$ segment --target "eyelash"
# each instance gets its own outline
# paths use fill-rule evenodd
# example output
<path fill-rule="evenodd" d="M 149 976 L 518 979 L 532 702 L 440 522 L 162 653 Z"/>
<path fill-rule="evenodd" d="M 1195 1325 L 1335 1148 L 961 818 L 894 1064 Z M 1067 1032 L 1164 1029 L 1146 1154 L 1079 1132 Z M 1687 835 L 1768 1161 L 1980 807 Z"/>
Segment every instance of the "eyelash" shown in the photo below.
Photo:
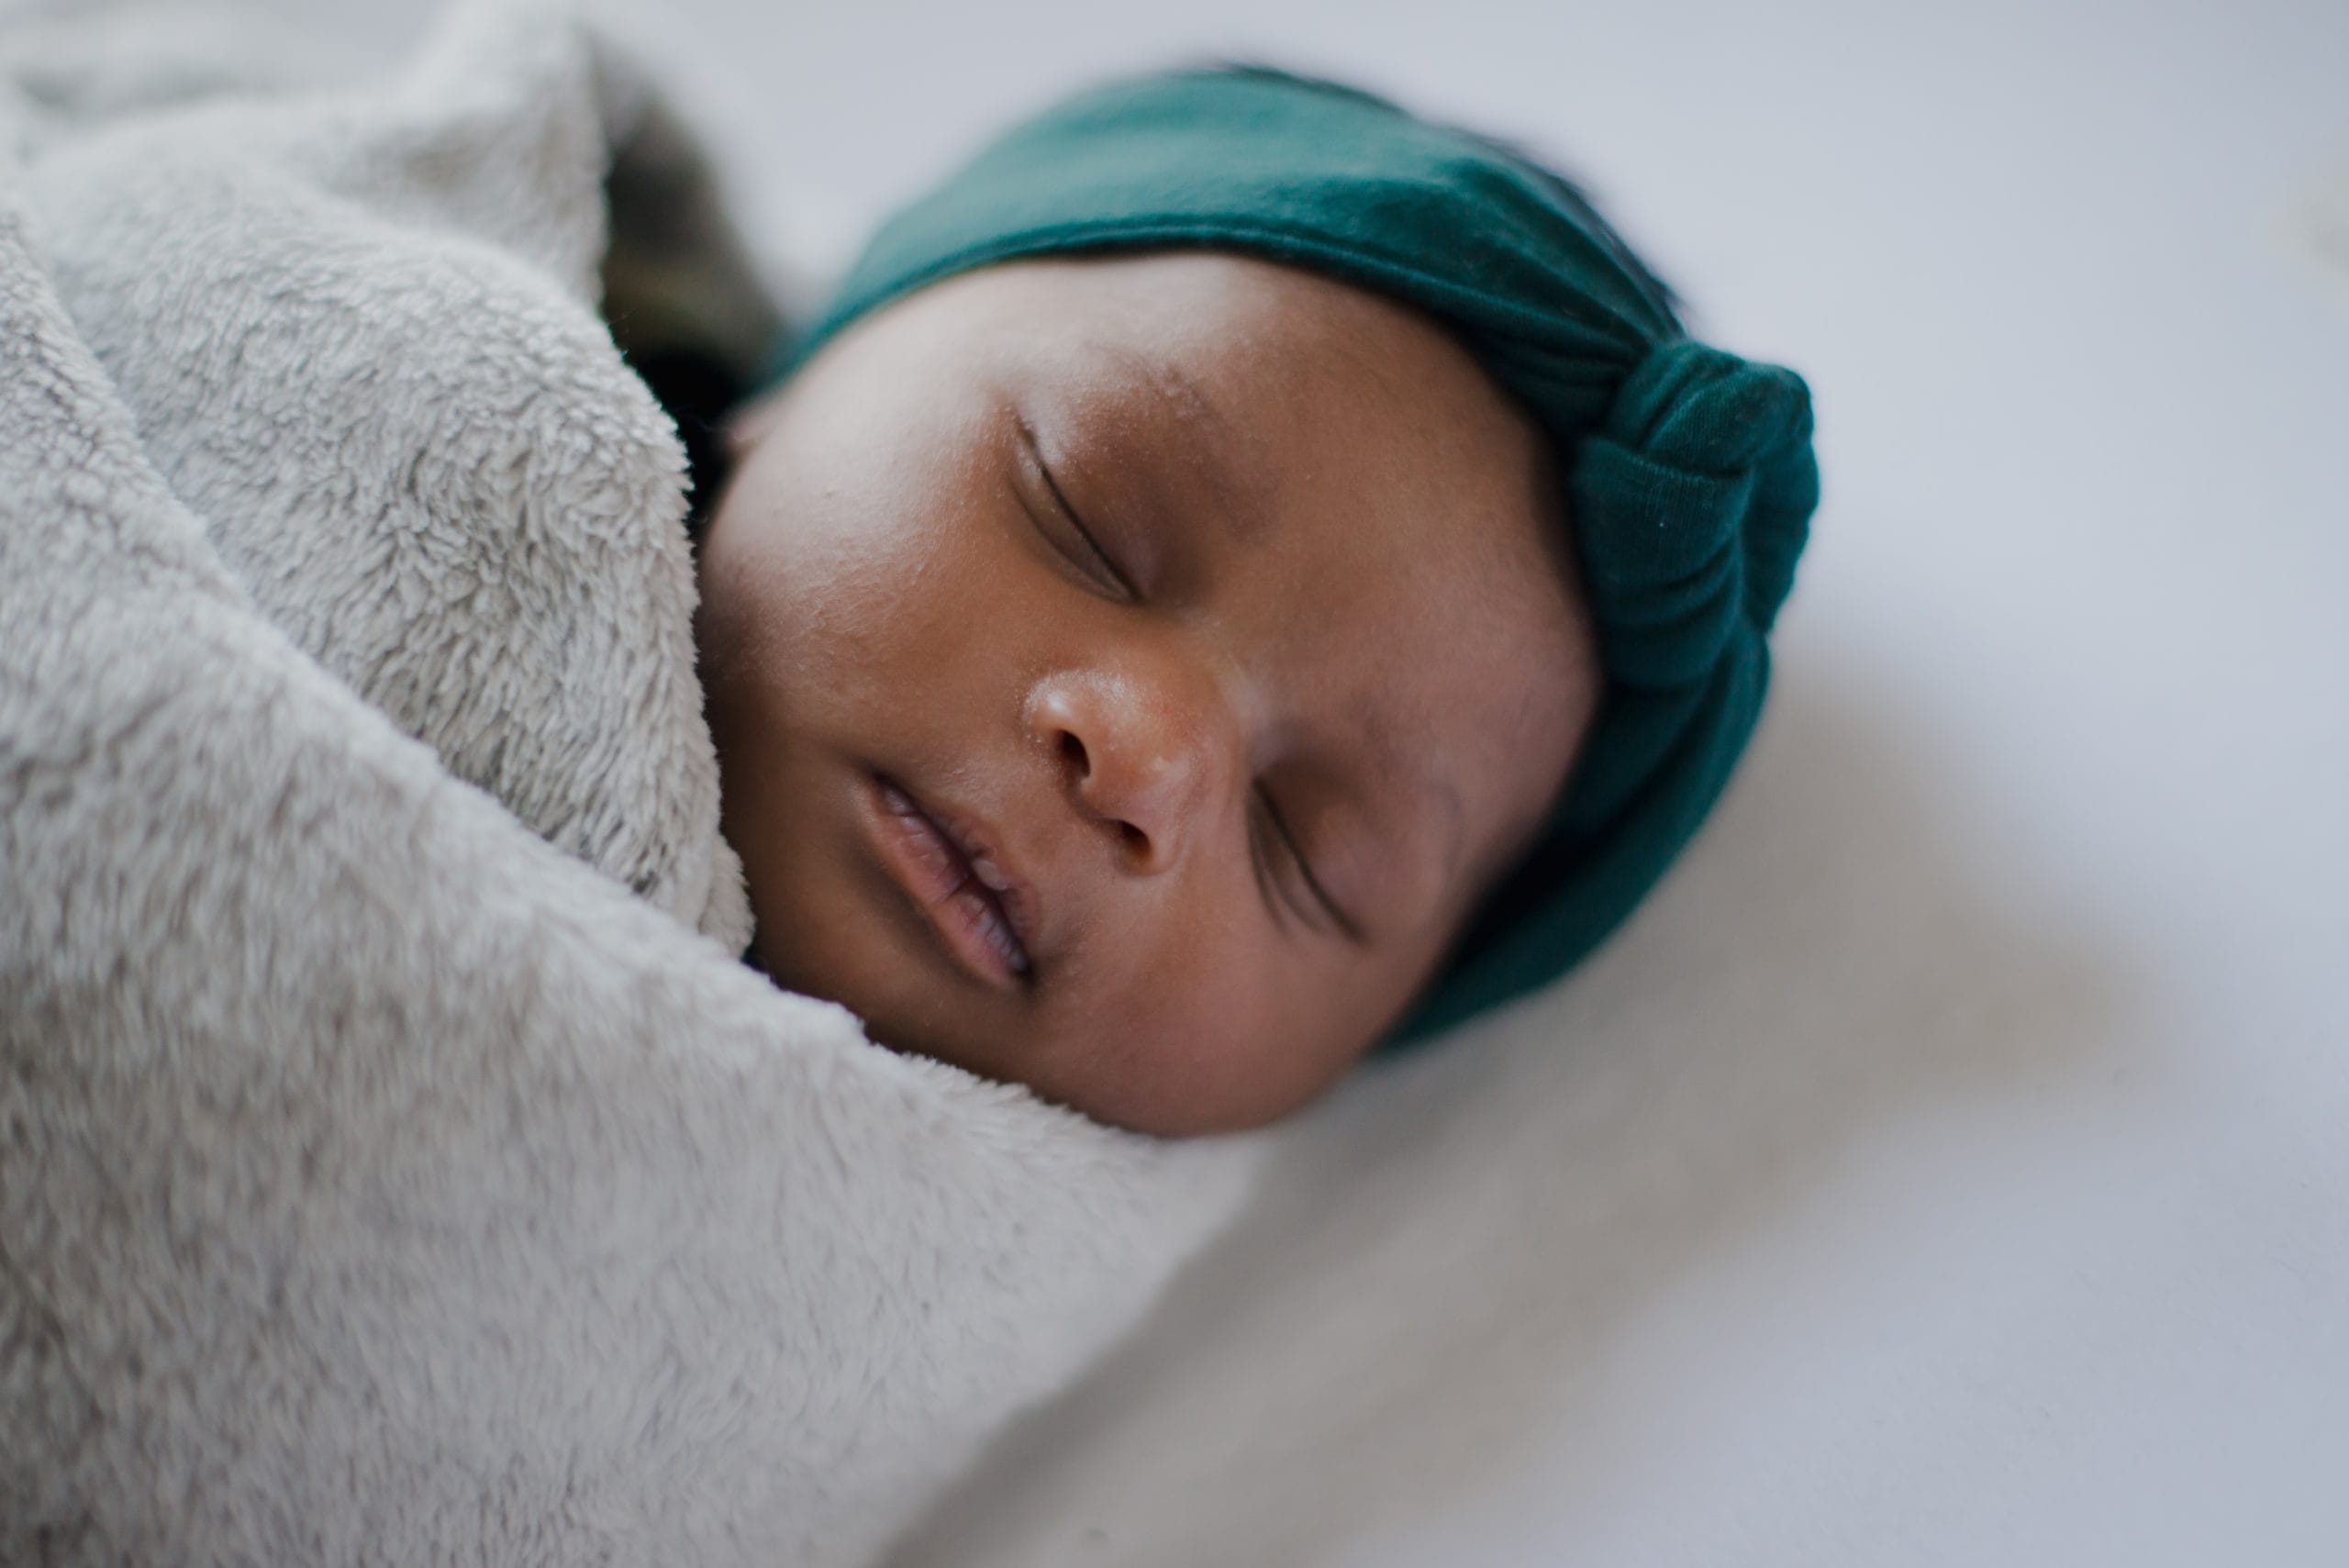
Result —
<path fill-rule="evenodd" d="M 1130 602 L 1139 601 L 1141 596 L 1136 587 L 1083 522 L 1075 508 L 1069 503 L 1043 457 L 1033 432 L 1022 423 L 1021 431 L 1033 464 L 1052 504 L 1076 536 L 1112 590 Z M 1084 562 L 1071 561 L 1089 576 L 1097 575 Z M 1068 553 L 1056 540 L 1051 540 L 1056 549 Z"/>
<path fill-rule="evenodd" d="M 1260 784 L 1256 791 L 1268 821 L 1320 912 L 1348 937 L 1360 940 L 1360 932 L 1354 924 L 1335 903 L 1315 875 L 1308 859 L 1288 828 L 1268 791 Z"/>

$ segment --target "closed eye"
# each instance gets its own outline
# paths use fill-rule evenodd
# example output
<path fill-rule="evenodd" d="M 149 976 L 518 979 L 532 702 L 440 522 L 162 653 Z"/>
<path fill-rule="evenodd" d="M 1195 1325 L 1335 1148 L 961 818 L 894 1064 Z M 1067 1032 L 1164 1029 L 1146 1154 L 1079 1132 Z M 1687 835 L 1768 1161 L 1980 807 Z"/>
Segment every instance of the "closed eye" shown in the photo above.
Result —
<path fill-rule="evenodd" d="M 1362 928 L 1330 894 L 1315 873 L 1310 862 L 1286 824 L 1269 791 L 1260 785 L 1257 792 L 1266 817 L 1280 845 L 1319 909 L 1346 938 L 1359 944 L 1364 940 Z"/>
<path fill-rule="evenodd" d="M 1053 532 L 1039 518 L 1039 526 L 1053 545 L 1071 562 L 1114 595 L 1132 603 L 1140 598 L 1138 590 L 1086 526 L 1062 489 L 1045 460 L 1032 428 L 1022 417 L 1019 422 L 1025 456 L 1044 495 L 1048 509 L 1074 543 L 1050 537 Z"/>

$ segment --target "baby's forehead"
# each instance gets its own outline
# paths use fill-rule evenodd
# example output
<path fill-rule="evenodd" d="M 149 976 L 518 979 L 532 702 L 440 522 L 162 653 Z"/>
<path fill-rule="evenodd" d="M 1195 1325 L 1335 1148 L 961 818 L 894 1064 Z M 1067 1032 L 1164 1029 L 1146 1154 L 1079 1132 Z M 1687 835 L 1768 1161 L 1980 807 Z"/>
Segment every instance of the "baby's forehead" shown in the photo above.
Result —
<path fill-rule="evenodd" d="M 1535 481 L 1555 489 L 1546 434 L 1448 328 L 1420 311 L 1378 293 L 1290 266 L 1208 250 L 1019 265 L 1005 271 L 1033 270 L 1027 305 L 1048 323 L 1041 343 L 1030 321 L 1012 324 L 1020 345 L 1037 350 L 1070 395 L 1101 404 L 1106 417 L 1204 447 L 1237 486 L 1256 492 L 1306 489 L 1370 491 L 1426 511 L 1474 506 L 1488 512 L 1523 511 Z M 1498 544 L 1536 542 L 1530 517 Z"/>

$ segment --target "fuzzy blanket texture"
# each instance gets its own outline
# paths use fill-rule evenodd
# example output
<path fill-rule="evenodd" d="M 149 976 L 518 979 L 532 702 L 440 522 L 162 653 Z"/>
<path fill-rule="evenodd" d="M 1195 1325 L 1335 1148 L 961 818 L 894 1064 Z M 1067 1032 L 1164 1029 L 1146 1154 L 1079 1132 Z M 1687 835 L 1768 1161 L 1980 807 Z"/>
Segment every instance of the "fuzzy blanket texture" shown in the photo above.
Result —
<path fill-rule="evenodd" d="M 873 1560 L 1002 1423 L 1090 1364 L 1247 1194 L 1261 1150 L 1252 1140 L 1172 1146 L 1105 1129 L 1014 1089 L 873 1047 L 843 1009 L 780 992 L 736 961 L 749 924 L 694 673 L 680 443 L 597 314 L 626 278 L 657 317 L 663 279 L 705 330 L 755 318 L 717 224 L 689 142 L 619 33 L 545 6 L 462 6 L 398 71 L 320 84 L 260 28 L 105 5 L 0 21 L 0 1562 L 860 1563 Z M 633 235 L 623 187 L 666 218 Z"/>

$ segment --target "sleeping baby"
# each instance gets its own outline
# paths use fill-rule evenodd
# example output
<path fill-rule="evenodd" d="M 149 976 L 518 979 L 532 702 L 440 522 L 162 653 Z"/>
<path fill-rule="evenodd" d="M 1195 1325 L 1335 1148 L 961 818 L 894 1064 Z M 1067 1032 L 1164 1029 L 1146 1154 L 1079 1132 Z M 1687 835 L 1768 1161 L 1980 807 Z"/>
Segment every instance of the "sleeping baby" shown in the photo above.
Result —
<path fill-rule="evenodd" d="M 751 959 L 784 986 L 846 1003 L 880 1041 L 1015 1083 L 1114 1125 L 1166 1135 L 1246 1129 L 1301 1106 L 1376 1041 L 1429 1033 L 1559 973 L 1621 920 L 1709 810 L 1757 716 L 1769 629 L 1818 494 L 1804 383 L 1682 336 L 1664 289 L 1573 187 L 1509 150 L 1336 85 L 1243 68 L 1174 73 L 1092 93 L 1014 130 L 884 229 L 774 391 L 738 412 L 699 548 L 698 642 L 729 841 L 742 858 L 757 926 Z"/>
<path fill-rule="evenodd" d="M 462 6 L 397 72 L 327 89 L 268 78 L 272 23 L 195 58 L 136 7 L 87 6 L 0 34 L 0 1561 L 868 1562 L 1015 1415 L 1071 1385 L 1248 1195 L 1260 1140 L 1181 1137 L 1262 1125 L 1310 1100 L 1370 1049 L 1428 1038 L 1561 974 L 1625 918 L 1710 809 L 1758 714 L 1766 647 L 1818 495 L 1804 384 L 1687 339 L 1664 290 L 1572 187 L 1511 151 L 1342 88 L 1252 69 L 1176 72 L 1091 93 L 1016 129 L 883 229 L 826 313 L 758 375 L 769 306 L 720 307 L 740 249 L 680 247 L 674 117 L 625 43 L 535 0 Z"/>

